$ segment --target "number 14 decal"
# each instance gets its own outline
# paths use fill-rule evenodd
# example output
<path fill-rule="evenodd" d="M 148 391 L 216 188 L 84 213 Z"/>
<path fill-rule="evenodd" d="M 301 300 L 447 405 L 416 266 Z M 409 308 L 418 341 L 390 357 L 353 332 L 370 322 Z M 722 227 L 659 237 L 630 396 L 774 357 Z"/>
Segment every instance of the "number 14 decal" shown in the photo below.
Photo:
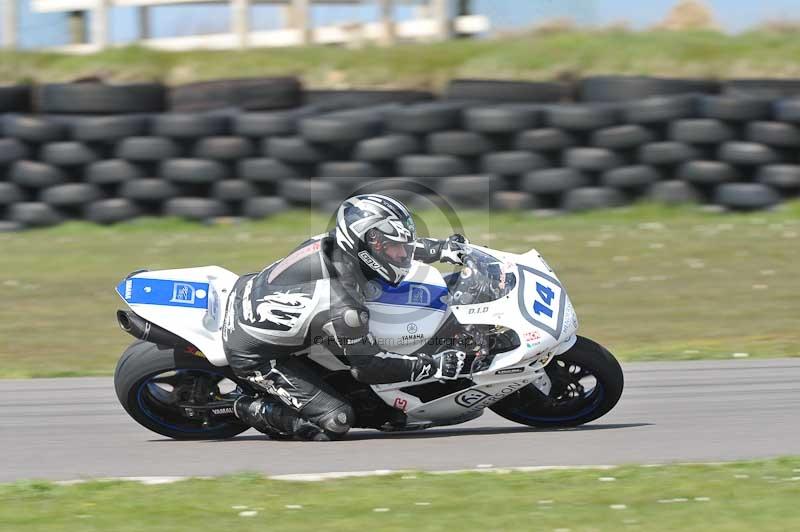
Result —
<path fill-rule="evenodd" d="M 539 300 L 535 301 L 533 308 L 536 315 L 545 315 L 551 318 L 553 317 L 553 311 L 550 307 L 552 301 L 554 297 L 554 293 L 553 290 L 538 282 L 537 281 L 536 286 L 537 294 L 541 297 L 544 303 L 540 302 Z"/>

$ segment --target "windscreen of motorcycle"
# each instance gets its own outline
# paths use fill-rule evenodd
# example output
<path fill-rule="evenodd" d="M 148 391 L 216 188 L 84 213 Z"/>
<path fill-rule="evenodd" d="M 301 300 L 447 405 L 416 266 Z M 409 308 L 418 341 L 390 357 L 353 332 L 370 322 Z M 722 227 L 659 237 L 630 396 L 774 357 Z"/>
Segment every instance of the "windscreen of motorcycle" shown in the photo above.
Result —
<path fill-rule="evenodd" d="M 520 348 L 497 359 L 497 363 L 504 363 L 501 359 L 516 361 L 531 355 L 552 351 L 559 344 L 571 341 L 578 327 L 577 319 L 566 291 L 553 271 L 534 249 L 522 256 L 473 247 L 474 251 L 469 254 L 467 262 L 471 268 L 470 257 L 475 257 L 476 271 L 472 271 L 457 283 L 455 290 L 464 292 L 473 291 L 472 302 L 469 297 L 453 298 L 451 310 L 461 324 L 481 324 L 502 326 L 514 330 L 520 341 Z M 503 275 L 493 274 L 498 266 Z"/>

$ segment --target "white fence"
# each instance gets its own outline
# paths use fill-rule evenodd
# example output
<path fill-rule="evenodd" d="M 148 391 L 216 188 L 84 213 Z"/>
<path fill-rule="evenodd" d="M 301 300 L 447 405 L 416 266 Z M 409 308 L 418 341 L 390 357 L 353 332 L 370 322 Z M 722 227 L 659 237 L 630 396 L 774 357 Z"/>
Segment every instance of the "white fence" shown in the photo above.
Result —
<path fill-rule="evenodd" d="M 489 31 L 488 17 L 477 15 L 453 16 L 450 12 L 450 0 L 31 0 L 31 9 L 36 12 L 68 12 L 81 29 L 77 33 L 89 37 L 55 49 L 70 53 L 92 53 L 112 46 L 108 26 L 109 10 L 115 7 L 138 7 L 139 45 L 151 48 L 175 51 L 195 49 L 230 49 L 254 47 L 276 47 L 309 44 L 338 44 L 357 45 L 364 43 L 392 44 L 398 40 L 445 40 L 454 34 L 469 35 Z M 177 4 L 228 4 L 232 14 L 230 33 L 159 38 L 151 38 L 149 24 L 151 7 Z M 343 24 L 312 27 L 310 23 L 310 8 L 312 4 L 373 4 L 379 7 L 379 20 L 365 23 Z M 265 31 L 252 31 L 250 24 L 251 6 L 265 4 L 280 6 L 281 29 Z M 1 0 L 3 8 L 3 47 L 16 48 L 17 0 Z M 393 17 L 395 4 L 415 5 L 419 17 L 409 20 L 396 21 Z M 87 32 L 84 26 L 87 13 L 91 13 L 91 26 Z"/>

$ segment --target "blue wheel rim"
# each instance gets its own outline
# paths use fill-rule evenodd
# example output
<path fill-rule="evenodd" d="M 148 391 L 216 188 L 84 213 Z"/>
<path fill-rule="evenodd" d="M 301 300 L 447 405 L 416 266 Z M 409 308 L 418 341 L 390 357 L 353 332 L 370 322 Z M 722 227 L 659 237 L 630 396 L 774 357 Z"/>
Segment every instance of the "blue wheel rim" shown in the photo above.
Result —
<path fill-rule="evenodd" d="M 148 389 L 150 384 L 156 385 L 152 379 L 169 372 L 165 371 L 152 375 L 142 382 L 137 390 L 137 403 L 141 412 L 145 414 L 151 421 L 164 428 L 178 432 L 190 434 L 199 434 L 218 430 L 229 424 L 226 423 L 205 427 L 178 426 L 170 422 L 156 414 L 149 408 L 145 399 L 148 394 Z M 208 371 L 191 369 L 193 370 L 173 370 L 176 371 L 183 371 L 202 374 L 220 378 L 219 380 L 227 378 L 226 376 Z M 187 422 L 191 418 L 186 418 Z"/>
<path fill-rule="evenodd" d="M 550 378 L 565 384 L 565 388 L 574 383 L 580 384 L 582 378 L 590 376 L 595 379 L 595 385 L 588 394 L 577 399 L 582 402 L 587 402 L 578 411 L 564 415 L 534 415 L 527 412 L 527 408 L 523 404 L 509 410 L 511 414 L 531 423 L 547 424 L 566 423 L 573 422 L 590 415 L 602 405 L 606 394 L 604 384 L 592 369 L 580 364 L 570 363 L 566 360 L 562 362 L 564 369 L 555 368 L 552 373 L 548 371 Z M 563 404 L 550 405 L 549 408 L 558 408 L 568 407 L 569 399 Z M 577 367 L 580 371 L 576 377 L 570 370 L 571 367 Z M 566 378 L 562 375 L 566 371 Z M 554 361 L 557 365 L 560 361 Z"/>
<path fill-rule="evenodd" d="M 592 393 L 595 397 L 591 403 L 573 415 L 556 417 L 552 416 L 544 417 L 534 416 L 526 413 L 520 408 L 509 410 L 512 414 L 528 421 L 543 423 L 559 423 L 574 421 L 589 414 L 597 408 L 602 402 L 605 396 L 605 392 L 602 384 L 598 381 L 595 389 Z"/>

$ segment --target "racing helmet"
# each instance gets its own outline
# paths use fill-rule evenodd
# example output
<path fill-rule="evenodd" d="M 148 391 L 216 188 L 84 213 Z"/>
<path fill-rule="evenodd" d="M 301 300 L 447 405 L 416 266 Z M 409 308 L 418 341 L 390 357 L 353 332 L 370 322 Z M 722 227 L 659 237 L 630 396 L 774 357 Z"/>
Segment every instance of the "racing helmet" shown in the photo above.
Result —
<path fill-rule="evenodd" d="M 365 194 L 351 197 L 344 201 L 338 209 L 335 236 L 337 246 L 347 255 L 355 259 L 360 265 L 368 279 L 379 277 L 395 286 L 402 282 L 410 270 L 415 246 L 416 230 L 410 211 L 400 202 L 387 196 L 375 194 Z"/>

